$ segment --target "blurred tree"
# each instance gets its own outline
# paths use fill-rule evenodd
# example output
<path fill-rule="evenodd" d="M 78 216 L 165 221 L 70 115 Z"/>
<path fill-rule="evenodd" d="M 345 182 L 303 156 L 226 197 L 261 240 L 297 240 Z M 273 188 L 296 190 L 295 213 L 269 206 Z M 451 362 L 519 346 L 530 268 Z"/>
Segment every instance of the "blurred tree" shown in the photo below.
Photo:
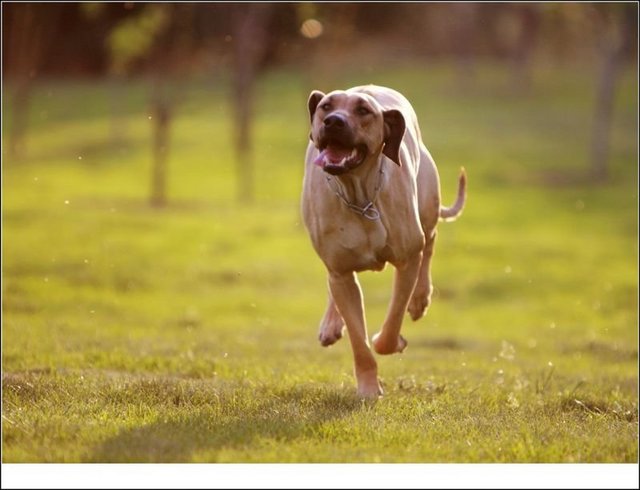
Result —
<path fill-rule="evenodd" d="M 149 4 L 141 8 L 136 16 L 128 17 L 124 19 L 114 27 L 107 40 L 111 59 L 110 72 L 114 78 L 123 76 L 139 58 L 150 56 L 153 47 L 162 33 L 168 26 L 170 5 L 156 4 Z M 152 168 L 150 202 L 152 206 L 164 206 L 167 201 L 167 161 L 169 137 L 170 111 L 163 97 L 159 96 L 156 81 L 152 90 L 151 102 L 152 140 Z"/>
<path fill-rule="evenodd" d="M 112 38 L 115 32 L 122 36 L 122 30 L 130 21 L 121 20 L 119 24 L 113 24 L 104 34 L 109 55 L 106 71 L 108 80 L 110 116 L 110 147 L 119 148 L 125 140 L 126 124 L 123 114 L 124 82 L 129 70 L 125 69 L 124 56 L 117 47 L 112 45 Z M 108 14 L 107 9 L 108 5 L 104 3 L 84 2 L 80 4 L 80 9 L 83 16 L 90 24 L 91 29 L 95 29 Z M 125 6 L 124 10 L 131 10 Z"/>
<path fill-rule="evenodd" d="M 111 73 L 116 77 L 123 75 L 140 63 L 151 76 L 152 88 L 150 92 L 150 117 L 152 128 L 152 161 L 150 202 L 153 207 L 161 207 L 167 205 L 168 161 L 170 138 L 170 132 L 173 110 L 177 98 L 176 77 L 188 68 L 188 61 L 193 39 L 194 4 L 158 3 L 139 5 L 137 15 L 125 18 L 115 26 L 108 38 L 108 45 L 111 58 Z"/>
<path fill-rule="evenodd" d="M 253 92 L 255 81 L 262 61 L 267 51 L 269 30 L 268 25 L 275 7 L 270 3 L 247 3 L 233 5 L 232 20 L 232 33 L 234 58 L 233 97 L 235 120 L 235 139 L 236 161 L 238 188 L 238 201 L 248 203 L 254 201 L 254 177 L 253 162 L 251 150 L 251 126 L 253 102 Z"/>
<path fill-rule="evenodd" d="M 540 5 L 533 3 L 514 3 L 509 5 L 516 18 L 517 26 L 517 33 L 511 54 L 512 80 L 512 89 L 517 92 L 527 91 L 530 87 L 531 81 L 532 58 L 538 35 L 541 19 L 542 11 Z"/>
<path fill-rule="evenodd" d="M 596 26 L 600 64 L 598 82 L 596 90 L 596 99 L 591 154 L 591 177 L 597 181 L 605 181 L 608 177 L 608 157 L 610 142 L 610 130 L 614 107 L 616 82 L 624 60 L 624 54 L 629 50 L 637 29 L 637 4 L 615 4 L 594 4 L 592 12 Z"/>
<path fill-rule="evenodd" d="M 319 11 L 321 6 L 313 3 L 298 3 L 295 10 L 297 27 L 302 40 L 302 47 L 304 55 L 307 59 L 314 60 L 302 72 L 304 83 L 304 96 L 308 95 L 313 89 L 318 89 L 327 84 L 322 75 L 323 71 L 321 67 L 322 63 L 322 56 L 320 47 L 323 46 L 324 32 L 325 28 Z"/>
<path fill-rule="evenodd" d="M 3 3 L 3 20 L 7 19 L 7 33 L 3 35 L 3 56 L 6 60 L 7 65 L 11 67 L 8 76 L 11 88 L 11 124 L 9 132 L 8 155 L 12 160 L 24 156 L 26 135 L 28 122 L 29 106 L 33 83 L 55 27 L 58 10 L 55 6 L 43 4 L 19 3 L 8 5 Z"/>
<path fill-rule="evenodd" d="M 158 39 L 149 58 L 149 68 L 152 76 L 151 113 L 153 132 L 153 156 L 151 198 L 151 205 L 161 207 L 167 204 L 168 159 L 170 140 L 170 129 L 174 110 L 182 92 L 179 79 L 191 70 L 190 62 L 194 49 L 194 22 L 196 5 L 190 4 L 172 4 L 154 4 L 161 27 L 158 31 Z"/>
<path fill-rule="evenodd" d="M 451 46 L 455 57 L 456 63 L 457 82 L 460 89 L 464 90 L 469 87 L 473 80 L 475 72 L 475 61 L 477 34 L 479 4 L 467 2 L 453 2 L 448 7 L 450 15 L 450 32 Z"/>
<path fill-rule="evenodd" d="M 346 46 L 353 46 L 358 34 L 356 27 L 356 20 L 362 8 L 358 3 L 344 3 L 330 4 L 330 8 L 325 8 L 323 14 L 325 30 L 322 47 L 317 53 L 319 55 L 314 76 L 327 87 L 334 88 L 339 82 L 339 76 L 343 71 L 343 62 L 352 60 L 345 60 Z"/>

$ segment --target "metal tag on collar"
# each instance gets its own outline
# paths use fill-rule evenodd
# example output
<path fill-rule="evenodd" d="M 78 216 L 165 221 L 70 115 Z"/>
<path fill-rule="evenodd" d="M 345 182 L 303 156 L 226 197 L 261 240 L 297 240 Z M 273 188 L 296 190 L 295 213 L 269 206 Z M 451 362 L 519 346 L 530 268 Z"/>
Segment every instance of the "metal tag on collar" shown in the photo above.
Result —
<path fill-rule="evenodd" d="M 362 209 L 362 216 L 363 216 L 368 219 L 372 220 L 376 220 L 380 219 L 380 214 L 378 210 L 377 209 L 373 207 L 373 202 L 370 202 L 367 206 Z"/>

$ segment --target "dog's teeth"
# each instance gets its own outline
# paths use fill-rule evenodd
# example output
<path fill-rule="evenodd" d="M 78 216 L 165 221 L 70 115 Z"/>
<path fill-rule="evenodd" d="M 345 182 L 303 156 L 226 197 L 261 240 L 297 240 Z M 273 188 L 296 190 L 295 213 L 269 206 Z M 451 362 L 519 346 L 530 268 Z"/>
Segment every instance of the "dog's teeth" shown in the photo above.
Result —
<path fill-rule="evenodd" d="M 332 165 L 334 166 L 345 165 L 347 161 L 353 159 L 354 155 L 358 153 L 354 149 L 350 154 L 342 157 L 340 161 L 335 161 L 332 159 L 330 154 L 321 154 L 318 158 L 316 164 L 320 165 L 320 162 L 322 162 L 322 165 Z"/>
<path fill-rule="evenodd" d="M 356 156 L 357 152 L 356 148 L 354 148 L 351 153 L 350 156 L 350 158 L 354 158 Z"/>

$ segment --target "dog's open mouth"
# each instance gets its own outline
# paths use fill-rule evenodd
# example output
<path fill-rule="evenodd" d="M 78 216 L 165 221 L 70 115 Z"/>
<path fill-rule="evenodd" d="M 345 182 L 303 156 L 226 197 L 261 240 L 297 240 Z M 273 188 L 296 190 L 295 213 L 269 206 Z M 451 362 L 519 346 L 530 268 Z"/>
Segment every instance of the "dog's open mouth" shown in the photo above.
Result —
<path fill-rule="evenodd" d="M 325 171 L 333 175 L 342 174 L 360 165 L 364 160 L 367 154 L 367 149 L 365 145 L 359 145 L 352 147 L 348 147 L 333 143 L 330 143 L 325 146 L 320 148 L 320 152 L 314 163 L 319 166 Z"/>

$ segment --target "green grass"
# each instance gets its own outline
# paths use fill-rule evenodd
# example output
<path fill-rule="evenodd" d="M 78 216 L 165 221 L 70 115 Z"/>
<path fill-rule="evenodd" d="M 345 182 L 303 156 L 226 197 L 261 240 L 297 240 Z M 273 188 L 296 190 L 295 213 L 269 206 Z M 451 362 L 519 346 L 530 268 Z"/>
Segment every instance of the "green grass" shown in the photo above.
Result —
<path fill-rule="evenodd" d="M 170 206 L 162 211 L 148 208 L 150 124 L 143 81 L 123 88 L 125 141 L 115 146 L 109 140 L 109 93 L 106 84 L 42 82 L 34 95 L 27 156 L 21 161 L 3 161 L 3 462 L 636 462 L 638 458 L 637 103 L 634 71 L 625 76 L 618 92 L 612 138 L 611 180 L 602 186 L 586 183 L 594 87 L 589 71 L 549 69 L 539 72 L 532 93 L 521 97 L 502 91 L 506 73 L 498 67 L 483 66 L 471 91 L 456 94 L 448 66 L 430 66 L 345 75 L 335 86 L 374 82 L 397 87 L 413 101 L 422 124 L 424 138 L 439 166 L 445 203 L 453 200 L 459 166 L 467 167 L 470 197 L 463 217 L 455 224 L 441 224 L 432 272 L 436 289 L 429 315 L 414 325 L 407 317 L 403 332 L 410 344 L 405 354 L 378 358 L 385 397 L 374 404 L 356 398 L 348 341 L 323 350 L 315 338 L 326 300 L 325 273 L 300 222 L 299 200 L 307 133 L 306 96 L 310 87 L 293 72 L 270 73 L 260 82 L 255 133 L 256 203 L 237 205 L 227 90 L 221 80 L 186 85 L 171 138 Z M 361 274 L 370 334 L 378 330 L 390 296 L 392 267 L 383 272 Z"/>

